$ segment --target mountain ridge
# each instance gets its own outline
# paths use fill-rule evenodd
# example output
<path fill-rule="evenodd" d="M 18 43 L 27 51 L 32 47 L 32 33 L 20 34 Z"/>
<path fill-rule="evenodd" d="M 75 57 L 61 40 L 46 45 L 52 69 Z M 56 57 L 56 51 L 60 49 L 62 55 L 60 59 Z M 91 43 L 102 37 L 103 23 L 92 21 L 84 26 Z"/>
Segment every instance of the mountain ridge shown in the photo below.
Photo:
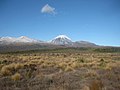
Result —
<path fill-rule="evenodd" d="M 91 44 L 91 42 L 85 41 L 77 41 L 73 42 L 70 38 L 65 35 L 58 35 L 58 36 L 54 38 L 50 41 L 48 43 L 46 40 L 46 42 L 42 40 L 38 40 L 30 38 L 26 36 L 21 36 L 17 38 L 13 37 L 7 37 L 9 36 L 5 37 L 1 37 L 0 40 L 0 44 L 8 44 L 21 43 L 38 43 L 36 44 L 41 43 L 51 44 L 60 45 L 69 45 L 72 46 L 70 45 L 74 46 L 75 43 L 79 44 L 83 43 L 84 44 Z M 95 44 L 93 43 L 93 45 L 97 45 Z"/>
<path fill-rule="evenodd" d="M 0 52 L 8 52 L 21 51 L 30 50 L 49 49 L 64 48 L 87 48 L 91 47 L 89 48 L 100 48 L 105 47 L 105 48 L 109 46 L 101 46 L 97 45 L 94 43 L 87 41 L 73 41 L 68 37 L 65 35 L 60 35 L 54 38 L 50 41 L 49 42 L 45 41 L 47 42 L 40 40 L 38 40 L 26 37 L 27 36 L 22 36 L 17 38 L 11 37 L 1 37 L 0 40 Z"/>

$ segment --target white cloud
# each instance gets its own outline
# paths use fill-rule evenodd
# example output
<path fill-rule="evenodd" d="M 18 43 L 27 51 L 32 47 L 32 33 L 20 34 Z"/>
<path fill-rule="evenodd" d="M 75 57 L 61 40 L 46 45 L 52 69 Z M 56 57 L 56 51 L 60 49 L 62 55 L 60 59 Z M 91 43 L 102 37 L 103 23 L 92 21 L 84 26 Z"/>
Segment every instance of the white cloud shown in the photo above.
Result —
<path fill-rule="evenodd" d="M 51 5 L 46 4 L 46 5 L 42 7 L 41 12 L 42 13 L 55 14 L 56 14 L 55 10 L 56 9 L 50 6 Z"/>

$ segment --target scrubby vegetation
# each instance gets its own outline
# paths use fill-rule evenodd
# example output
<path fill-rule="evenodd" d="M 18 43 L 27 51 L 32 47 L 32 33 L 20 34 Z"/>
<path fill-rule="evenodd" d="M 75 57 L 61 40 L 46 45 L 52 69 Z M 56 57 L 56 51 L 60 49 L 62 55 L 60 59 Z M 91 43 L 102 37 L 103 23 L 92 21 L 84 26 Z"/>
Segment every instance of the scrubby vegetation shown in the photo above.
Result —
<path fill-rule="evenodd" d="M 41 50 L 24 51 L 18 52 L 14 52 L 4 53 L 0 54 L 0 90 L 120 90 L 120 54 L 117 48 L 117 52 L 116 53 L 114 48 L 112 53 L 112 49 L 110 49 L 110 53 L 104 49 L 100 49 L 84 48 L 61 48 L 63 49 Z"/>

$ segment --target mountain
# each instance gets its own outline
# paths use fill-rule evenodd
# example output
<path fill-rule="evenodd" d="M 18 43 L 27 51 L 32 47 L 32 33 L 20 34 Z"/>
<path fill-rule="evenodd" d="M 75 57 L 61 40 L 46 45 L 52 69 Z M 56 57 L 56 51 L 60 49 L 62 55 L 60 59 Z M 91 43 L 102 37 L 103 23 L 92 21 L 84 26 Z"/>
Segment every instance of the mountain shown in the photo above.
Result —
<path fill-rule="evenodd" d="M 32 39 L 25 36 L 20 36 L 22 37 L 17 38 L 16 42 L 25 42 L 32 43 L 41 42 L 38 40 Z"/>
<path fill-rule="evenodd" d="M 17 38 L 11 37 L 1 37 L 0 40 L 0 44 L 8 44 L 21 43 L 39 43 L 43 42 L 43 41 L 32 39 L 25 36 L 22 36 Z"/>
<path fill-rule="evenodd" d="M 0 45 L 10 45 L 8 44 L 16 45 L 31 44 L 39 44 L 44 43 L 45 45 L 49 45 L 47 44 L 52 45 L 60 45 L 70 47 L 93 47 L 98 45 L 95 44 L 90 42 L 84 41 L 79 41 L 73 42 L 70 38 L 65 35 L 58 35 L 58 36 L 54 38 L 54 39 L 49 42 L 45 42 L 40 40 L 32 39 L 25 36 L 17 37 L 19 38 L 11 37 L 1 37 L 0 40 Z"/>
<path fill-rule="evenodd" d="M 99 46 L 93 43 L 85 41 L 79 41 L 73 42 L 70 38 L 65 35 L 59 35 L 53 39 L 49 42 L 45 42 L 40 40 L 32 39 L 25 36 L 17 37 L 19 38 L 11 37 L 1 37 L 0 40 L 0 52 L 4 52 L 15 51 L 33 50 L 40 49 L 48 49 L 59 48 L 74 47 L 72 48 L 76 47 L 74 48 L 79 47 L 99 47 Z"/>
<path fill-rule="evenodd" d="M 70 47 L 94 47 L 99 46 L 95 44 L 87 41 L 79 41 L 73 42 L 70 38 L 65 35 L 60 35 L 56 37 L 52 40 L 51 41 L 50 43 L 57 45 L 62 45 Z"/>
<path fill-rule="evenodd" d="M 25 36 L 22 36 L 17 38 L 11 37 L 1 37 L 0 40 L 0 52 L 9 52 L 20 51 L 31 50 L 46 49 L 62 48 L 64 48 L 64 46 L 56 45 L 54 45 L 50 43 L 39 40 L 29 38 Z"/>
<path fill-rule="evenodd" d="M 58 45 L 72 45 L 73 43 L 71 39 L 65 35 L 60 35 L 56 37 L 52 40 L 51 41 L 50 43 Z"/>
<path fill-rule="evenodd" d="M 74 43 L 74 47 L 96 47 L 99 46 L 95 44 L 87 41 L 77 41 L 75 42 Z"/>

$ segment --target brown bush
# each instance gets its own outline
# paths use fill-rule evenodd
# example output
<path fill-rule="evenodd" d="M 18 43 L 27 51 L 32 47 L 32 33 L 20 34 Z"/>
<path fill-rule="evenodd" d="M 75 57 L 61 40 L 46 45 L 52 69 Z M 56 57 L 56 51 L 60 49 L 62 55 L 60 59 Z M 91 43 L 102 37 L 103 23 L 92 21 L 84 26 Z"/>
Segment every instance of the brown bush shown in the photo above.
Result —
<path fill-rule="evenodd" d="M 104 86 L 103 88 L 103 83 L 99 80 L 94 80 L 90 82 L 89 85 L 85 85 L 83 89 L 84 90 L 105 90 Z"/>

